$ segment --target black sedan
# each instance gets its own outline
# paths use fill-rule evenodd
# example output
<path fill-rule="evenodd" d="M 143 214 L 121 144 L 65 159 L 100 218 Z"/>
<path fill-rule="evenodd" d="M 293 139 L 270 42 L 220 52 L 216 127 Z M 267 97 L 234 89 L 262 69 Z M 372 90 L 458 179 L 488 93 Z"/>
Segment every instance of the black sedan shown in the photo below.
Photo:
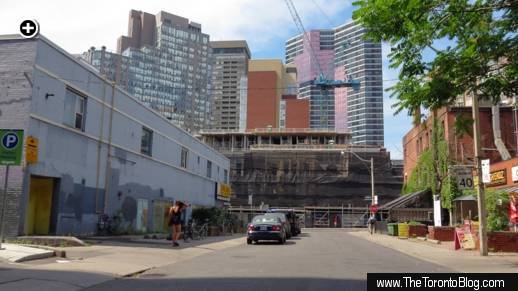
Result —
<path fill-rule="evenodd" d="M 271 216 L 261 215 L 253 218 L 252 222 L 248 225 L 247 232 L 247 243 L 252 245 L 252 241 L 256 243 L 261 240 L 277 241 L 283 245 L 286 241 L 286 233 L 282 225 L 282 222 L 279 217 Z"/>

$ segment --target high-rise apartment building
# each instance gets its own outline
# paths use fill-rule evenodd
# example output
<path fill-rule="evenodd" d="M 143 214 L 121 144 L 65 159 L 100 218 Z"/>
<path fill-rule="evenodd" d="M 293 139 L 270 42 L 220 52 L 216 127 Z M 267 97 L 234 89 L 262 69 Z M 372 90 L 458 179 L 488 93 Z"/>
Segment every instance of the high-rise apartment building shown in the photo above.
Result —
<path fill-rule="evenodd" d="M 334 41 L 333 30 L 314 30 L 307 33 L 307 37 L 300 35 L 288 40 L 286 44 L 286 62 L 295 65 L 297 70 L 298 98 L 308 100 L 310 104 L 310 128 L 327 129 L 334 130 L 335 126 L 335 113 L 334 90 L 323 90 L 313 84 L 313 80 L 322 73 L 327 76 L 334 75 Z"/>
<path fill-rule="evenodd" d="M 116 82 L 128 92 L 172 121 L 187 130 L 194 132 L 209 126 L 211 102 L 210 98 L 212 58 L 208 35 L 202 32 L 201 25 L 185 18 L 162 11 L 155 15 L 144 12 L 132 10 L 129 15 L 128 36 L 121 36 L 118 40 L 116 53 L 109 52 L 104 49 L 98 50 L 91 48 L 83 57 L 109 78 Z"/>
<path fill-rule="evenodd" d="M 339 132 L 350 132 L 352 136 L 351 143 L 356 144 L 362 144 L 383 146 L 384 141 L 383 118 L 383 90 L 381 44 L 365 40 L 366 29 L 352 21 L 333 29 L 311 30 L 306 37 L 301 34 L 290 39 L 286 42 L 286 62 L 294 64 L 297 68 L 298 74 L 299 93 L 298 98 L 311 99 L 311 127 L 332 127 Z M 336 88 L 332 90 L 323 90 L 311 84 L 321 71 L 327 78 L 340 80 L 353 79 L 360 81 L 360 88 L 356 90 L 352 88 Z M 309 50 L 313 48 L 314 54 Z"/>
<path fill-rule="evenodd" d="M 336 124 L 338 130 L 347 128 L 352 135 L 351 143 L 384 146 L 383 99 L 383 85 L 381 43 L 369 41 L 364 38 L 367 29 L 352 21 L 335 28 L 335 79 L 343 79 L 347 77 L 360 81 L 360 87 L 358 91 L 351 88 L 341 88 L 335 89 Z"/>
<path fill-rule="evenodd" d="M 248 62 L 251 57 L 250 51 L 246 41 L 242 40 L 234 41 L 213 41 L 209 43 L 212 48 L 212 88 L 211 93 L 212 105 L 211 128 L 222 130 L 244 130 L 244 125 L 239 121 L 244 118 L 240 115 L 247 112 L 241 111 L 241 107 L 246 106 Z"/>

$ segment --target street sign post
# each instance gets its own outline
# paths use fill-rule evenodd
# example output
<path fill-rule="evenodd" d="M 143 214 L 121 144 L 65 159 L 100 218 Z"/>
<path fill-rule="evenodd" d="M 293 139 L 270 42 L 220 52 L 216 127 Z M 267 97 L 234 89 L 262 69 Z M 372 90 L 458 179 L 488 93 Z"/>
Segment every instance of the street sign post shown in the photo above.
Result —
<path fill-rule="evenodd" d="M 481 160 L 482 179 L 482 182 L 485 183 L 490 183 L 491 180 L 490 175 L 490 160 L 488 159 L 484 159 L 486 160 Z"/>
<path fill-rule="evenodd" d="M 2 250 L 2 244 L 4 241 L 4 215 L 6 206 L 7 196 L 7 192 L 9 172 L 9 167 L 13 165 L 15 166 L 20 165 L 22 160 L 23 144 L 23 130 L 11 129 L 0 129 L 0 165 L 6 166 L 5 175 L 3 197 L 2 202 L 3 200 L 0 218 L 0 250 Z"/>

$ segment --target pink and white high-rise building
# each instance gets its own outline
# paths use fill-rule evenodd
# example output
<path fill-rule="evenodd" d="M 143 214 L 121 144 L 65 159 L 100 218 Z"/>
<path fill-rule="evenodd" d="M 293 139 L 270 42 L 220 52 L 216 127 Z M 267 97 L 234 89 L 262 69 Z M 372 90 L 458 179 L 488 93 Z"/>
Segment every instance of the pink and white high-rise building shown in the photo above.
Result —
<path fill-rule="evenodd" d="M 285 43 L 286 53 L 286 63 L 293 63 L 298 68 L 299 98 L 309 98 L 311 102 L 311 128 L 320 125 L 331 125 L 337 132 L 350 132 L 352 136 L 351 143 L 383 146 L 384 142 L 383 113 L 383 91 L 382 68 L 381 43 L 364 40 L 366 29 L 351 21 L 332 29 L 311 30 L 306 38 L 301 34 L 290 39 Z M 332 90 L 324 90 L 311 85 L 311 81 L 320 73 L 316 62 L 328 79 L 343 80 L 349 78 L 360 80 L 360 87 L 357 91 L 350 88 L 339 88 Z M 311 54 L 308 38 L 315 53 Z"/>
<path fill-rule="evenodd" d="M 297 82 L 299 87 L 298 94 L 298 99 L 307 99 L 310 103 L 310 127 L 314 128 L 331 130 L 335 130 L 335 114 L 334 91 L 322 90 L 313 84 L 313 80 L 322 73 L 328 77 L 334 78 L 334 49 L 333 51 L 334 34 L 333 30 L 313 30 L 308 32 L 306 37 L 300 35 L 288 40 L 286 44 L 287 56 L 286 62 L 294 64 L 297 69 Z M 288 51 L 291 53 L 288 60 Z M 313 53 L 310 49 L 313 48 Z"/>

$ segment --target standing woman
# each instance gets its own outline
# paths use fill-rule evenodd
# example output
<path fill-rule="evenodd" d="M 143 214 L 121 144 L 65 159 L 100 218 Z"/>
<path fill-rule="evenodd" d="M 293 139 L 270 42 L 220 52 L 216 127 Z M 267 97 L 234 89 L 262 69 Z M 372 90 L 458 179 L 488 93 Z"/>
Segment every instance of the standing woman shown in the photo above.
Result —
<path fill-rule="evenodd" d="M 180 201 L 176 201 L 174 205 L 170 207 L 169 211 L 170 221 L 169 219 L 169 224 L 172 228 L 172 239 L 173 247 L 178 247 L 179 245 L 177 242 L 180 236 L 181 232 L 181 215 L 182 211 L 188 206 L 186 204 Z"/>

